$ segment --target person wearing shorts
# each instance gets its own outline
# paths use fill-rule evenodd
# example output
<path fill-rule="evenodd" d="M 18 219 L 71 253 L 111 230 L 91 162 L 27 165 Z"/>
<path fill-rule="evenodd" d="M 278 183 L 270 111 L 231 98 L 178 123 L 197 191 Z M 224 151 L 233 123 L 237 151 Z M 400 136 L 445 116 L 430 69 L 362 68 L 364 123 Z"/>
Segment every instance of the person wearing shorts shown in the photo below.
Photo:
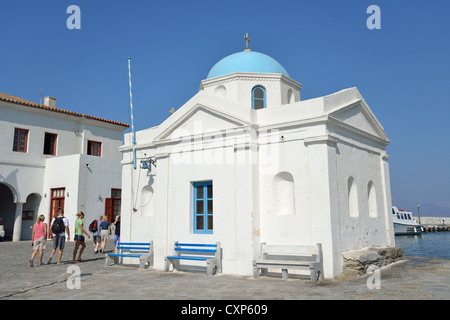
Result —
<path fill-rule="evenodd" d="M 82 262 L 81 256 L 86 246 L 84 238 L 83 233 L 87 235 L 89 239 L 91 237 L 90 236 L 85 230 L 83 226 L 84 213 L 80 211 L 77 214 L 78 219 L 76 220 L 75 227 L 75 236 L 74 240 L 76 241 L 75 246 L 73 253 L 73 258 L 72 263 L 78 262 Z M 81 245 L 81 247 L 77 261 L 75 260 L 78 249 Z"/>
<path fill-rule="evenodd" d="M 94 253 L 96 254 L 98 253 L 98 249 L 101 242 L 100 227 L 101 221 L 102 223 L 103 216 L 100 216 L 98 220 L 97 221 L 97 231 L 93 232 L 93 237 Z"/>
<path fill-rule="evenodd" d="M 44 223 L 45 217 L 44 215 L 40 215 L 37 220 L 34 226 L 33 225 L 32 236 L 32 240 L 33 252 L 31 258 L 29 262 L 30 267 L 33 267 L 33 262 L 34 258 L 38 252 L 39 250 L 39 259 L 38 266 L 42 265 L 43 251 L 45 248 L 46 241 L 47 235 L 47 225 L 48 224 Z"/>
<path fill-rule="evenodd" d="M 50 258 L 49 259 L 47 263 L 48 264 L 50 264 L 52 260 L 53 256 L 56 251 L 57 248 L 59 248 L 58 260 L 57 264 L 61 264 L 61 259 L 63 252 L 64 246 L 65 248 L 66 233 L 67 231 L 67 239 L 70 240 L 69 222 L 67 218 L 65 217 L 64 216 L 64 212 L 61 208 L 58 211 L 58 217 L 54 218 L 51 224 L 52 226 L 53 224 L 57 218 L 62 217 L 63 221 L 64 221 L 65 231 L 59 234 L 53 234 L 53 247 Z"/>
<path fill-rule="evenodd" d="M 114 223 L 115 227 L 114 245 L 114 253 L 115 253 L 117 249 L 117 245 L 120 240 L 120 215 L 117 215 Z"/>
<path fill-rule="evenodd" d="M 109 221 L 107 216 L 104 216 L 103 219 L 102 223 L 100 224 L 101 238 L 102 242 L 101 247 L 101 253 L 104 253 L 104 251 L 106 244 L 108 238 L 111 233 L 111 225 Z"/>

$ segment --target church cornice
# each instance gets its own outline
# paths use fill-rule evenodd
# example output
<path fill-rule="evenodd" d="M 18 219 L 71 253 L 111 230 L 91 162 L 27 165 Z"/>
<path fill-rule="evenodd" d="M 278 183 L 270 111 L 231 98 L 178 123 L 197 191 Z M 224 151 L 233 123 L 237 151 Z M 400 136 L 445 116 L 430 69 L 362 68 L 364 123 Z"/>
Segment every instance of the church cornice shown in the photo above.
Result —
<path fill-rule="evenodd" d="M 248 73 L 236 72 L 227 75 L 221 76 L 215 78 L 202 80 L 200 86 L 199 91 L 212 86 L 217 86 L 234 81 L 263 81 L 284 82 L 300 90 L 302 86 L 300 83 L 282 74 L 262 73 Z"/>

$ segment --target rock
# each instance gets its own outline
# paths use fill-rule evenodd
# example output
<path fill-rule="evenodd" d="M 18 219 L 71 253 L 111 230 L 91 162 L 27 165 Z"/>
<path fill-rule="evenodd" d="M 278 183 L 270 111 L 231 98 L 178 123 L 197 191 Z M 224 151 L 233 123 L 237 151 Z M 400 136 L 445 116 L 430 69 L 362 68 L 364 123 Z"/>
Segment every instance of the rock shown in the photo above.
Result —
<path fill-rule="evenodd" d="M 367 268 L 371 265 L 375 265 L 378 267 L 382 267 L 392 263 L 396 261 L 400 260 L 403 255 L 403 249 L 396 247 L 373 247 L 369 248 L 365 248 L 360 250 L 348 251 L 342 253 L 343 259 L 343 275 L 362 275 L 367 272 Z"/>

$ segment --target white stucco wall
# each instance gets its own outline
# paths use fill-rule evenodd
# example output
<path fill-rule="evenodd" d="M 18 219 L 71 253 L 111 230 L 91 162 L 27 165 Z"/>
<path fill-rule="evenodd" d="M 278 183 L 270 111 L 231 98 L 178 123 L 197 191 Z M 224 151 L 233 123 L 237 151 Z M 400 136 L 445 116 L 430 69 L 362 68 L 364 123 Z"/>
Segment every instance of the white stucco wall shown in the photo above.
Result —
<path fill-rule="evenodd" d="M 50 190 L 53 188 L 65 188 L 65 205 L 64 212 L 70 223 L 71 239 L 73 239 L 75 229 L 76 213 L 82 210 L 85 214 L 84 222 L 86 231 L 91 221 L 104 214 L 105 206 L 105 199 L 111 197 L 111 188 L 121 189 L 121 168 L 120 161 L 116 159 L 109 159 L 86 155 L 71 155 L 73 156 L 58 157 L 47 160 L 47 164 L 43 190 L 47 190 L 43 199 L 41 212 L 45 215 L 48 222 L 50 209 Z"/>
<path fill-rule="evenodd" d="M 44 214 L 48 224 L 50 206 L 51 188 L 66 188 L 65 209 L 68 215 L 73 216 L 79 211 L 85 211 L 87 221 L 94 217 L 104 213 L 104 204 L 100 198 L 104 199 L 110 196 L 111 188 L 121 188 L 121 154 L 117 149 L 122 143 L 122 132 L 126 127 L 101 121 L 4 101 L 0 101 L 0 167 L 0 183 L 8 186 L 13 194 L 14 202 L 20 205 L 15 212 L 3 213 L 3 217 L 7 214 L 6 221 L 10 230 L 12 225 L 16 226 L 16 235 L 15 240 L 31 238 L 30 228 L 39 214 Z M 14 128 L 28 129 L 27 152 L 13 152 Z M 57 134 L 56 155 L 43 155 L 45 132 Z M 102 143 L 101 157 L 87 156 L 87 149 L 88 140 L 97 141 Z M 31 221 L 18 219 L 19 209 L 26 210 L 35 210 L 35 219 Z M 90 162 L 90 171 L 88 175 L 83 162 Z"/>

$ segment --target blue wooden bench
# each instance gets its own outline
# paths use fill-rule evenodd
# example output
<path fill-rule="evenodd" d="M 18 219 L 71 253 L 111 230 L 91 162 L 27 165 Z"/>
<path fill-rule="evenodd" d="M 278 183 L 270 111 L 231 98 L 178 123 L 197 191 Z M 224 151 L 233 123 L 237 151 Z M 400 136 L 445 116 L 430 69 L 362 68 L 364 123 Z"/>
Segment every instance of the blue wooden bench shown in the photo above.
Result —
<path fill-rule="evenodd" d="M 132 243 L 118 242 L 117 247 L 118 253 L 111 253 L 107 254 L 105 263 L 105 267 L 110 266 L 111 264 L 111 260 L 113 260 L 115 264 L 119 264 L 122 259 L 123 262 L 123 258 L 139 258 L 140 262 L 139 265 L 139 269 L 144 269 L 146 264 L 148 263 L 150 269 L 153 265 L 153 260 L 154 254 L 153 245 L 153 241 L 152 241 L 148 243 Z"/>
<path fill-rule="evenodd" d="M 206 261 L 207 265 L 207 275 L 212 275 L 217 272 L 222 272 L 221 253 L 220 241 L 215 244 L 205 244 L 183 243 L 179 243 L 177 240 L 174 244 L 174 255 L 165 257 L 165 271 L 168 272 L 171 264 L 172 264 L 175 270 L 180 270 L 180 260 L 202 261 Z"/>

